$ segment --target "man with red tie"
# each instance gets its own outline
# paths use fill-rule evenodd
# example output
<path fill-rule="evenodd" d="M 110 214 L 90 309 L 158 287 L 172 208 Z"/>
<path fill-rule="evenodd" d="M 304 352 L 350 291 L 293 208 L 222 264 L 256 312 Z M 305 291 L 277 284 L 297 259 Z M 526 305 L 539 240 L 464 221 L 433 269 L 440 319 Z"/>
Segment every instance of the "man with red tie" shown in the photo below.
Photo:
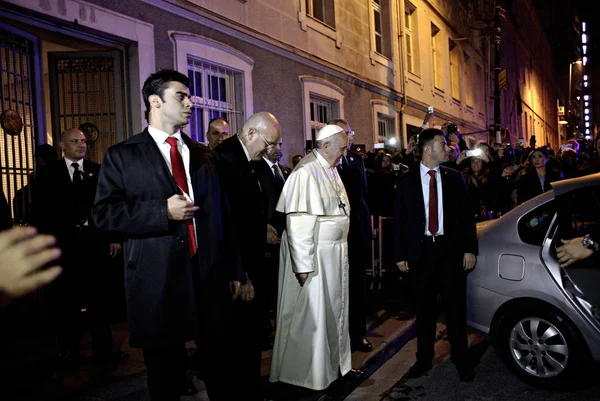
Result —
<path fill-rule="evenodd" d="M 229 399 L 220 384 L 225 373 L 219 369 L 220 348 L 213 345 L 222 339 L 212 338 L 222 334 L 214 327 L 223 327 L 227 322 L 231 294 L 228 281 L 234 279 L 235 251 L 227 248 L 230 244 L 225 200 L 216 173 L 214 152 L 181 132 L 180 127 L 188 124 L 192 110 L 188 78 L 176 70 L 162 70 L 148 77 L 142 89 L 149 125 L 143 132 L 109 148 L 105 154 L 100 174 L 93 217 L 100 229 L 123 234 L 128 325 L 130 346 L 142 348 L 147 371 L 148 390 L 152 401 L 178 401 L 180 395 L 193 395 L 197 390 L 186 378 L 186 341 L 195 340 L 207 366 L 204 378 L 211 401 Z"/>
<path fill-rule="evenodd" d="M 424 129 L 419 135 L 418 146 L 422 158 L 420 163 L 398 180 L 395 204 L 394 225 L 394 244 L 396 261 L 400 271 L 410 274 L 415 299 L 417 334 L 417 361 L 409 373 L 409 377 L 420 377 L 432 368 L 437 318 L 437 298 L 441 294 L 453 359 L 461 381 L 472 381 L 474 377 L 472 364 L 467 353 L 468 344 L 466 330 L 466 274 L 475 267 L 478 248 L 474 221 L 467 187 L 460 173 L 439 165 L 447 161 L 450 149 L 441 129 Z"/>

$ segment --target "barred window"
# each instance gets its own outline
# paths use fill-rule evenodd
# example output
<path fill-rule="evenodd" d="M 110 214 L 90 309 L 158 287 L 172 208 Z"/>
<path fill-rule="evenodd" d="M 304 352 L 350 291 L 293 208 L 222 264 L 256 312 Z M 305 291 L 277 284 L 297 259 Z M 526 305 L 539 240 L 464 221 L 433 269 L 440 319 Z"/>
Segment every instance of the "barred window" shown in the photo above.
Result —
<path fill-rule="evenodd" d="M 188 57 L 188 76 L 190 80 L 190 91 L 193 108 L 192 116 L 190 120 L 190 136 L 197 141 L 204 142 L 209 120 L 218 117 L 226 118 L 231 127 L 231 132 L 235 133 L 242 127 L 244 118 L 243 103 L 243 76 L 241 72 L 215 65 L 199 59 Z"/>

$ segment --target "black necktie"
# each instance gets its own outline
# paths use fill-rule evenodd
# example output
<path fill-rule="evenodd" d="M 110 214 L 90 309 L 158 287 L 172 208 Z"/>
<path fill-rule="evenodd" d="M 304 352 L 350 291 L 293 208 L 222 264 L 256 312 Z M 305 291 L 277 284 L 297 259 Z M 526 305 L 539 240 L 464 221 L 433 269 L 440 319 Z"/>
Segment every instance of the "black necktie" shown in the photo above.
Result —
<path fill-rule="evenodd" d="M 276 180 L 279 185 L 283 186 L 285 181 L 283 176 L 280 170 L 276 164 L 273 164 L 272 167 Z"/>
<path fill-rule="evenodd" d="M 81 184 L 82 180 L 81 173 L 79 169 L 79 164 L 74 162 L 70 165 L 72 166 L 74 170 L 73 175 L 73 184 L 76 185 L 77 185 Z"/>

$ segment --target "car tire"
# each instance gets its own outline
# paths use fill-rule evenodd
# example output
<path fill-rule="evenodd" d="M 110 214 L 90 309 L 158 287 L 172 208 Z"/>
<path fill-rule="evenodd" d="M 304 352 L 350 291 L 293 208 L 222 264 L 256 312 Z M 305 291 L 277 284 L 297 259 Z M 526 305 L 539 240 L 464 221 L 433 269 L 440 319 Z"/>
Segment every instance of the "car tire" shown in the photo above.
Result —
<path fill-rule="evenodd" d="M 499 350 L 505 363 L 512 372 L 523 381 L 536 387 L 552 389 L 563 389 L 577 387 L 583 375 L 577 375 L 588 365 L 589 357 L 589 352 L 585 346 L 578 331 L 570 321 L 563 315 L 537 304 L 535 308 L 522 308 L 512 315 L 505 318 L 500 330 L 498 341 Z"/>

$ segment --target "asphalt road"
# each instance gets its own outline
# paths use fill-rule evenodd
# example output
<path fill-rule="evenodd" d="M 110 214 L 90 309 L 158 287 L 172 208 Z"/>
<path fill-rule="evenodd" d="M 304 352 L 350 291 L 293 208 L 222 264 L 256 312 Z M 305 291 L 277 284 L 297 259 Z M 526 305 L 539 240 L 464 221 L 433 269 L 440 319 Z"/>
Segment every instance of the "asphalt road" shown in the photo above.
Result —
<path fill-rule="evenodd" d="M 449 359 L 436 366 L 425 376 L 415 379 L 404 378 L 382 395 L 380 401 L 409 401 L 413 400 L 458 401 L 519 401 L 523 400 L 532 401 L 577 401 L 600 400 L 600 381 L 591 381 L 587 387 L 574 391 L 555 391 L 540 389 L 523 383 L 506 368 L 495 349 L 485 341 L 471 347 L 474 357 L 479 361 L 475 369 L 476 376 L 474 381 L 470 383 L 460 382 L 453 364 Z M 599 377 L 600 369 L 591 376 Z"/>

